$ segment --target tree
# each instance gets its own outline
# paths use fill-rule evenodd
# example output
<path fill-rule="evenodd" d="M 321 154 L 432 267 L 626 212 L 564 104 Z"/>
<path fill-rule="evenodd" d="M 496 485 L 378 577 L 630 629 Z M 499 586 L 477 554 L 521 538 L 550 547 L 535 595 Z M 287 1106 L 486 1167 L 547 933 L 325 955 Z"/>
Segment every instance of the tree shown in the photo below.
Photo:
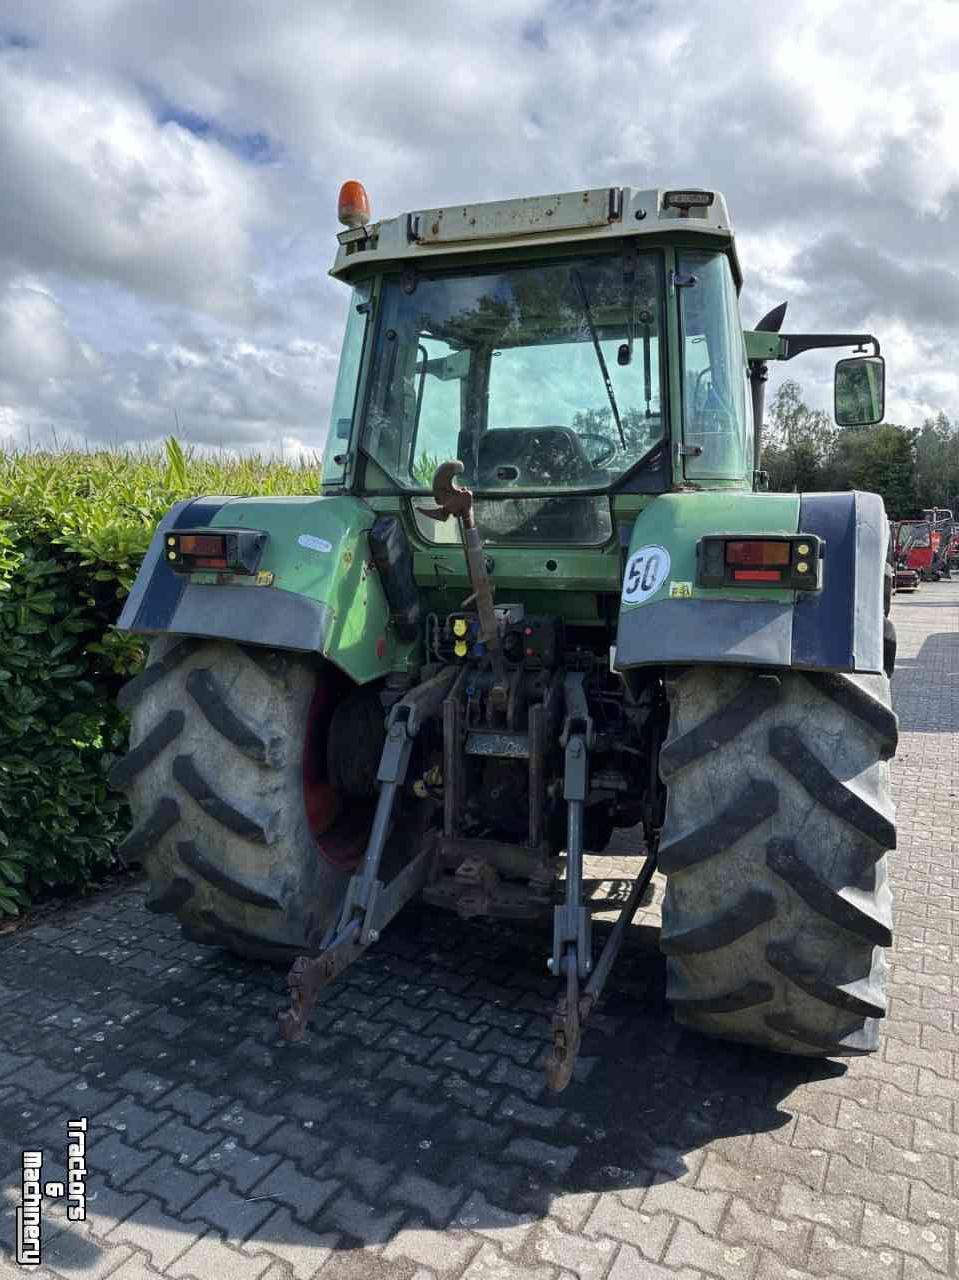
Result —
<path fill-rule="evenodd" d="M 916 435 L 916 505 L 919 509 L 937 506 L 945 507 L 950 505 L 959 487 L 959 436 L 954 423 L 940 410 L 934 417 L 927 417 Z"/>
<path fill-rule="evenodd" d="M 859 489 L 879 493 L 883 498 L 888 515 L 897 519 L 911 515 L 916 506 L 915 485 L 915 441 L 918 431 L 894 424 L 880 424 L 875 426 L 848 428 L 838 433 L 829 468 L 830 486 L 837 489 Z"/>
<path fill-rule="evenodd" d="M 779 491 L 799 491 L 823 488 L 824 473 L 834 447 L 836 432 L 829 415 L 825 411 L 812 409 L 803 402 L 801 385 L 790 379 L 781 384 L 772 399 L 766 423 L 766 441 L 764 451 L 764 465 L 770 476 L 770 487 Z"/>

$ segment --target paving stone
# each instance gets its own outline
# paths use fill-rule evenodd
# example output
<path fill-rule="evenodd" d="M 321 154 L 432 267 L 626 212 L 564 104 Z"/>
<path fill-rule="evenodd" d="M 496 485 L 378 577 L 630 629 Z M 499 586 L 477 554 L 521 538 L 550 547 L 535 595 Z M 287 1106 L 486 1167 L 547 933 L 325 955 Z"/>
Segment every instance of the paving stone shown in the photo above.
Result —
<path fill-rule="evenodd" d="M 304 1177 L 290 1161 L 284 1161 L 271 1171 L 259 1182 L 250 1188 L 254 1197 L 267 1196 L 276 1201 L 290 1206 L 299 1218 L 309 1221 L 334 1194 L 341 1189 L 342 1184 L 336 1179 L 319 1180 L 313 1177 Z"/>
<path fill-rule="evenodd" d="M 821 1189 L 826 1172 L 829 1157 L 824 1150 L 801 1150 L 777 1141 L 768 1134 L 762 1133 L 753 1137 L 748 1149 L 748 1155 L 741 1163 L 756 1170 L 782 1174 L 815 1190 Z"/>
<path fill-rule="evenodd" d="M 921 1152 L 932 1151 L 939 1152 L 951 1158 L 959 1158 L 959 1134 L 949 1132 L 924 1120 L 916 1120 L 914 1146 L 916 1151 Z"/>
<path fill-rule="evenodd" d="M 89 1168 L 102 1170 L 115 1185 L 121 1186 L 139 1172 L 158 1158 L 156 1151 L 141 1151 L 123 1141 L 120 1135 L 113 1133 L 106 1138 L 88 1145 L 85 1158 Z"/>
<path fill-rule="evenodd" d="M 552 1177 L 559 1178 L 567 1173 L 578 1154 L 576 1146 L 557 1146 L 527 1137 L 512 1139 L 506 1148 L 505 1155 L 507 1159 L 513 1158 L 538 1168 Z"/>
<path fill-rule="evenodd" d="M 805 1261 L 812 1232 L 812 1224 L 793 1218 L 756 1212 L 744 1202 L 734 1198 L 731 1202 L 721 1230 L 722 1238 L 734 1244 L 752 1244 L 765 1247 L 778 1254 L 791 1265 L 801 1265 Z"/>
<path fill-rule="evenodd" d="M 197 1125 L 201 1124 L 223 1106 L 223 1099 L 207 1092 L 188 1085 L 181 1085 L 163 1095 L 163 1106 L 186 1115 L 192 1124 Z M 129 1088 L 128 1077 L 122 1077 L 120 1083 Z"/>
<path fill-rule="evenodd" d="M 55 1071 L 34 1060 L 28 1068 L 19 1071 L 16 1078 L 17 1087 L 36 1098 L 45 1097 L 64 1087 L 76 1079 L 72 1073 Z"/>
<path fill-rule="evenodd" d="M 787 1220 L 802 1219 L 827 1227 L 831 1233 L 848 1243 L 856 1243 L 859 1239 L 864 1206 L 862 1201 L 854 1197 L 810 1192 L 807 1188 L 788 1183 L 783 1184 L 777 1207 L 778 1216 Z"/>
<path fill-rule="evenodd" d="M 462 1201 L 464 1193 L 462 1188 L 444 1186 L 412 1172 L 408 1171 L 403 1173 L 398 1182 L 387 1190 L 387 1198 L 392 1201 L 398 1201 L 425 1212 L 432 1224 L 438 1226 L 445 1225 L 453 1215 L 455 1207 Z"/>
<path fill-rule="evenodd" d="M 179 1220 L 164 1213 L 158 1202 L 149 1200 L 113 1229 L 106 1238 L 109 1244 L 128 1244 L 148 1255 L 153 1266 L 160 1271 L 164 1270 L 191 1244 L 191 1236 L 184 1232 Z"/>
<path fill-rule="evenodd" d="M 131 1249 L 123 1244 L 107 1249 L 87 1236 L 64 1230 L 54 1238 L 45 1243 L 42 1250 L 43 1266 L 53 1273 L 68 1280 L 98 1280 L 112 1273 L 131 1256 Z"/>
<path fill-rule="evenodd" d="M 716 1230 L 728 1200 L 727 1196 L 718 1192 L 706 1191 L 683 1185 L 672 1179 L 657 1178 L 649 1187 L 621 1191 L 621 1197 L 626 1204 L 635 1207 L 641 1206 L 647 1214 L 663 1213 L 689 1219 L 706 1231 L 712 1232 Z"/>
<path fill-rule="evenodd" d="M 545 1091 L 545 1079 L 543 1073 L 518 1066 L 509 1058 L 502 1057 L 497 1059 L 487 1078 L 488 1083 L 495 1085 L 503 1084 L 532 1098 L 538 1098 Z"/>
<path fill-rule="evenodd" d="M 510 1035 L 499 1029 L 489 1029 L 477 1046 L 477 1052 L 509 1057 L 525 1067 L 540 1050 L 542 1046 L 539 1037 L 526 1039 L 516 1035 Z"/>
<path fill-rule="evenodd" d="M 272 1200 L 251 1201 L 236 1194 L 228 1184 L 221 1182 L 208 1189 L 181 1214 L 185 1221 L 201 1220 L 207 1224 L 221 1229 L 231 1242 L 239 1242 L 249 1237 L 277 1206 Z"/>
<path fill-rule="evenodd" d="M 140 1207 L 146 1200 L 144 1193 L 127 1193 L 114 1188 L 101 1175 L 94 1175 L 87 1180 L 86 1209 L 86 1224 L 93 1236 L 97 1238 L 105 1236 Z"/>
<path fill-rule="evenodd" d="M 824 1189 L 826 1193 L 852 1196 L 879 1204 L 890 1213 L 905 1216 L 908 1199 L 908 1182 L 906 1177 L 893 1174 L 882 1174 L 872 1170 L 865 1170 L 852 1166 L 843 1156 L 832 1156 L 830 1162 Z"/>
<path fill-rule="evenodd" d="M 500 1256 L 493 1245 L 487 1244 L 482 1246 L 463 1274 L 463 1280 L 552 1280 L 556 1273 L 551 1266 L 531 1267 L 511 1261 Z"/>
<path fill-rule="evenodd" d="M 162 1280 L 161 1273 L 150 1266 L 141 1255 L 135 1255 L 130 1258 L 117 1269 L 111 1273 L 111 1280 Z M 0 1277 L 4 1274 L 0 1269 Z"/>
<path fill-rule="evenodd" d="M 524 1245 L 537 1221 L 534 1215 L 520 1215 L 505 1210 L 490 1202 L 479 1190 L 472 1193 L 456 1215 L 455 1225 L 487 1237 L 496 1244 L 499 1249 L 507 1253 L 516 1251 Z"/>
<path fill-rule="evenodd" d="M 503 1100 L 497 1112 L 497 1117 L 542 1129 L 550 1129 L 560 1126 L 567 1114 L 566 1109 L 558 1105 L 541 1105 L 535 1104 L 513 1093 Z"/>
<path fill-rule="evenodd" d="M 174 1156 L 178 1163 L 190 1164 L 199 1157 L 216 1145 L 218 1135 L 212 1132 L 196 1129 L 179 1116 L 167 1121 L 159 1128 L 143 1139 L 141 1145 L 145 1148 L 155 1148 L 166 1152 Z"/>
<path fill-rule="evenodd" d="M 642 1257 L 638 1250 L 628 1245 L 623 1245 L 612 1268 L 607 1280 L 701 1280 L 702 1273 L 691 1268 L 683 1267 L 679 1271 L 652 1262 Z"/>
<path fill-rule="evenodd" d="M 825 1228 L 815 1227 L 807 1266 L 811 1273 L 825 1277 L 845 1276 L 855 1280 L 891 1280 L 902 1273 L 902 1257 L 899 1252 L 889 1249 L 874 1250 L 855 1245 L 844 1244 Z"/>
<path fill-rule="evenodd" d="M 257 1280 L 271 1267 L 272 1257 L 261 1254 L 250 1257 L 224 1243 L 217 1232 L 209 1231 L 191 1245 L 189 1249 L 169 1267 L 168 1274 L 175 1280 L 224 1280 Z"/>
<path fill-rule="evenodd" d="M 384 1186 L 396 1176 L 396 1171 L 394 1166 L 358 1154 L 348 1147 L 341 1147 L 336 1150 L 329 1170 L 342 1179 L 354 1185 L 371 1202 L 377 1197 Z"/>
<path fill-rule="evenodd" d="M 401 1088 L 387 1100 L 388 1109 L 418 1124 L 427 1124 L 435 1120 L 448 1110 L 445 1102 L 430 1103 L 413 1094 L 409 1090 Z M 337 1117 L 337 1123 L 353 1136 L 355 1133 L 361 1139 L 366 1136 L 362 1131 L 362 1127 L 352 1126 L 348 1129 L 343 1117 Z"/>
<path fill-rule="evenodd" d="M 347 1190 L 326 1205 L 318 1221 L 324 1228 L 334 1227 L 357 1239 L 368 1246 L 381 1244 L 392 1238 L 397 1225 L 405 1216 L 405 1210 L 381 1211 L 379 1204 L 363 1202 Z"/>
<path fill-rule="evenodd" d="M 468 1023 L 447 1014 L 441 1014 L 434 1017 L 427 1027 L 428 1034 L 459 1045 L 466 1048 L 473 1048 L 485 1033 L 485 1027 Z"/>
<path fill-rule="evenodd" d="M 138 1173 L 125 1184 L 128 1191 L 142 1191 L 162 1201 L 169 1213 L 178 1213 L 199 1196 L 213 1181 L 213 1177 L 200 1175 L 184 1167 L 167 1155 L 163 1155 L 148 1167 Z"/>
<path fill-rule="evenodd" d="M 613 1241 L 598 1237 L 588 1238 L 563 1231 L 554 1221 L 547 1219 L 540 1224 L 532 1242 L 531 1252 L 544 1261 L 561 1267 L 566 1271 L 572 1272 L 580 1280 L 603 1280 L 618 1246 Z"/>
<path fill-rule="evenodd" d="M 242 1136 L 245 1142 L 252 1147 L 268 1133 L 279 1126 L 286 1117 L 282 1115 L 262 1114 L 239 1103 L 235 1103 L 208 1121 L 208 1127 L 224 1129 Z"/>
<path fill-rule="evenodd" d="M 339 1240 L 336 1234 L 318 1235 L 293 1219 L 287 1208 L 278 1210 L 258 1231 L 256 1241 L 248 1241 L 244 1248 L 248 1250 L 265 1249 L 271 1258 L 278 1257 L 290 1268 L 296 1280 L 308 1280 L 326 1263 Z"/>
<path fill-rule="evenodd" d="M 170 1116 L 170 1112 L 161 1110 L 152 1110 L 139 1104 L 134 1098 L 127 1096 L 97 1115 L 91 1124 L 91 1142 L 99 1140 L 98 1130 L 111 1130 L 123 1135 L 125 1141 L 135 1144 L 162 1125 Z"/>
<path fill-rule="evenodd" d="M 950 1271 L 950 1233 L 946 1227 L 930 1222 L 923 1226 L 906 1222 L 867 1205 L 865 1209 L 862 1230 L 862 1245 L 872 1248 L 886 1246 L 919 1257 L 935 1270 L 945 1273 Z"/>
<path fill-rule="evenodd" d="M 281 1157 L 274 1152 L 250 1148 L 230 1134 L 222 1139 L 208 1152 L 197 1160 L 192 1167 L 197 1174 L 228 1180 L 236 1190 L 245 1194 L 279 1164 Z"/>
<path fill-rule="evenodd" d="M 432 1089 L 440 1078 L 440 1072 L 426 1068 L 420 1063 L 409 1061 L 403 1057 L 395 1056 L 390 1059 L 380 1073 L 380 1079 L 385 1080 L 394 1080 L 399 1084 L 415 1089 L 426 1091 Z"/>
<path fill-rule="evenodd" d="M 491 1054 L 480 1054 L 461 1048 L 458 1044 L 448 1042 L 440 1045 L 430 1060 L 431 1065 L 442 1066 L 474 1078 L 482 1076 L 491 1066 L 494 1060 Z"/>
<path fill-rule="evenodd" d="M 689 1222 L 681 1221 L 670 1241 L 664 1260 L 665 1264 L 674 1268 L 697 1267 L 721 1277 L 725 1280 L 743 1280 L 752 1274 L 758 1258 L 758 1250 L 752 1245 L 734 1245 L 706 1236 Z"/>
<path fill-rule="evenodd" d="M 668 1237 L 674 1226 L 676 1219 L 667 1213 L 659 1212 L 655 1213 L 639 1211 L 628 1208 L 612 1194 L 603 1194 L 599 1199 L 583 1229 L 586 1235 L 597 1235 L 608 1236 L 620 1241 L 627 1242 L 639 1249 L 646 1258 L 656 1260 L 662 1257 Z"/>
<path fill-rule="evenodd" d="M 382 1252 L 385 1259 L 407 1259 L 442 1275 L 459 1273 L 474 1253 L 478 1252 L 478 1243 L 475 1238 L 463 1231 L 448 1229 L 444 1231 L 429 1230 L 422 1227 L 405 1227 L 395 1235 Z"/>

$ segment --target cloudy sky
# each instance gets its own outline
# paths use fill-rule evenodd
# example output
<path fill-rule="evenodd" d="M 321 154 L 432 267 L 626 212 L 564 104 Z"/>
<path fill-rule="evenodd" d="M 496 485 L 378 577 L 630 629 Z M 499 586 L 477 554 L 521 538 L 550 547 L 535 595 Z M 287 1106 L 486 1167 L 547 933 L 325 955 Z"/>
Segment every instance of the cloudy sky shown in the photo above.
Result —
<path fill-rule="evenodd" d="M 717 187 L 726 193 L 747 278 L 742 310 L 747 324 L 788 298 L 788 330 L 867 329 L 879 336 L 888 360 L 888 419 L 915 424 L 939 409 L 959 419 L 959 8 L 953 0 L 800 0 L 780 9 L 752 0 L 406 0 L 0 0 L 0 442 L 74 437 L 92 442 L 156 441 L 180 422 L 181 436 L 198 444 L 293 450 L 323 446 L 345 308 L 345 291 L 326 275 L 335 250 L 335 196 L 344 178 L 362 178 L 380 217 L 419 207 L 608 185 Z M 816 405 L 831 401 L 831 362 L 813 354 L 784 367 Z"/>

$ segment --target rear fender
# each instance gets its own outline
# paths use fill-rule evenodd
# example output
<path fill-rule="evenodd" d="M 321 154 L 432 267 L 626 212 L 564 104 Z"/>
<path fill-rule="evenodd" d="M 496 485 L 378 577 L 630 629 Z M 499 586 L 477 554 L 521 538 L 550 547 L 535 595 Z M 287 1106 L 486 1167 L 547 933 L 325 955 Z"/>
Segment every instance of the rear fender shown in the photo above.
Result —
<path fill-rule="evenodd" d="M 371 563 L 367 535 L 376 517 L 372 509 L 355 497 L 246 498 L 206 497 L 177 503 L 160 522 L 117 624 L 119 629 L 146 635 L 174 634 L 203 637 L 319 654 L 329 659 L 359 683 L 366 683 L 405 663 L 410 646 L 401 644 L 393 628 L 383 588 Z M 205 527 L 262 529 L 268 536 L 256 576 L 174 573 L 164 558 L 164 537 L 171 529 Z"/>
<path fill-rule="evenodd" d="M 647 548 L 658 564 L 639 600 L 622 600 L 617 632 L 616 665 L 621 670 L 653 665 L 700 664 L 752 665 L 846 672 L 881 672 L 883 668 L 883 582 L 888 524 L 881 498 L 872 493 L 775 494 L 706 491 L 661 495 L 638 516 L 630 538 L 629 557 Z M 825 540 L 822 591 L 805 593 L 773 588 L 747 589 L 707 588 L 697 585 L 696 544 L 703 535 L 726 533 L 811 534 Z"/>

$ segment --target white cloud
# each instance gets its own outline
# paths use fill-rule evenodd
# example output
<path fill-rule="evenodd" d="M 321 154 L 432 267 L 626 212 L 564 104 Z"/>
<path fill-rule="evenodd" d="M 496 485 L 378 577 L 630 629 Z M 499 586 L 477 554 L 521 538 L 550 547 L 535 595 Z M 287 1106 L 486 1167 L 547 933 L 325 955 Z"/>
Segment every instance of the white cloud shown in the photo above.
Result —
<path fill-rule="evenodd" d="M 896 6 L 857 0 L 801 0 L 772 19 L 767 4 L 636 4 L 631 0 L 423 0 L 413 3 L 232 0 L 231 6 L 170 5 L 160 0 L 7 0 L 0 29 L 24 38 L 0 54 L 0 162 L 6 190 L 0 221 L 0 320 L 10 344 L 0 351 L 0 423 L 68 422 L 91 438 L 151 439 L 169 430 L 174 408 L 192 439 L 265 444 L 284 436 L 311 449 L 324 437 L 346 295 L 324 275 L 335 250 L 335 197 L 340 180 L 358 176 L 368 185 L 377 216 L 440 204 L 615 183 L 639 186 L 693 183 L 724 189 L 741 239 L 747 324 L 787 297 L 794 329 L 873 328 L 889 360 L 890 414 L 911 422 L 938 407 L 959 418 L 959 387 L 952 371 L 959 316 L 953 303 L 959 274 L 959 7 L 945 0 L 907 0 Z M 831 396 L 828 358 L 812 355 L 776 372 L 803 381 L 810 398 L 825 407 Z"/>

